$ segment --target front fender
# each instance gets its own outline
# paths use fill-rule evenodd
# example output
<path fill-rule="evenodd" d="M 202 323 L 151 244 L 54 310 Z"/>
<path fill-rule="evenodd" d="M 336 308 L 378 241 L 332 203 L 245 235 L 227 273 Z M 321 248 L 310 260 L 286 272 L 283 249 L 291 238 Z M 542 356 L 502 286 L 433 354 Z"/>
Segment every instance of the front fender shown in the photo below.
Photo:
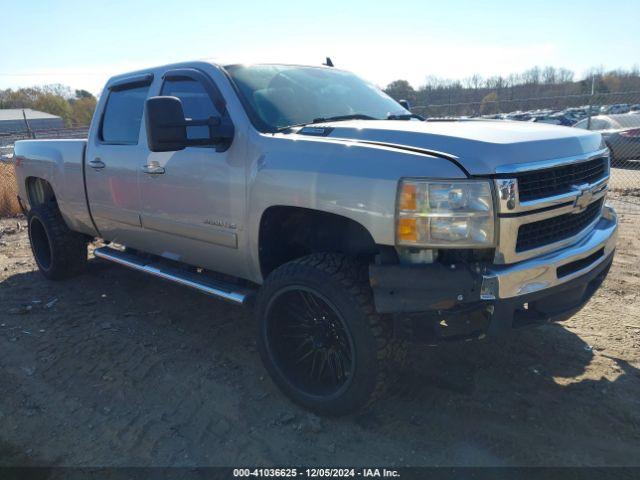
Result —
<path fill-rule="evenodd" d="M 403 177 L 466 178 L 465 174 L 453 163 L 445 159 L 419 153 L 402 151 L 389 147 L 354 143 L 322 138 L 302 139 L 275 135 L 262 140 L 264 147 L 257 149 L 249 167 L 248 200 L 249 204 L 250 248 L 254 266 L 259 264 L 258 241 L 260 220 L 265 210 L 272 206 L 292 206 L 332 213 L 351 219 L 364 227 L 378 245 L 394 245 L 395 209 L 398 181 Z"/>

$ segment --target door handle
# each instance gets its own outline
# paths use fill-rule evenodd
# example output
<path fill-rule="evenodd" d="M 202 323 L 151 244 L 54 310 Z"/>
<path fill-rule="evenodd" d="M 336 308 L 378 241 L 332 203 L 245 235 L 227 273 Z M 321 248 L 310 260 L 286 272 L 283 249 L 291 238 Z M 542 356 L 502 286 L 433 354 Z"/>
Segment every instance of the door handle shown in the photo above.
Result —
<path fill-rule="evenodd" d="M 160 166 L 156 163 L 151 163 L 153 164 L 147 164 L 142 167 L 142 171 L 147 174 L 156 175 L 165 173 L 165 168 Z"/>
<path fill-rule="evenodd" d="M 89 166 L 95 169 L 101 169 L 105 168 L 106 164 L 99 158 L 95 158 L 95 159 L 88 162 Z"/>

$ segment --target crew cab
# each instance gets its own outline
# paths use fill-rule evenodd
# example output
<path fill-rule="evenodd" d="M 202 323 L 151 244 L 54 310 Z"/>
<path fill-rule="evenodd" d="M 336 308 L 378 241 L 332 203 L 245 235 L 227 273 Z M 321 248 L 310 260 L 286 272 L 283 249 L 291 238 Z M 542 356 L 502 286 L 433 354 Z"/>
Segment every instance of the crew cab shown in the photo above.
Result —
<path fill-rule="evenodd" d="M 294 401 L 321 414 L 339 415 L 357 410 L 379 396 L 403 360 L 406 340 L 430 344 L 503 335 L 517 328 L 567 318 L 585 305 L 604 279 L 615 255 L 617 214 L 605 202 L 609 173 L 609 155 L 599 133 L 551 125 L 497 120 L 428 121 L 414 114 L 368 82 L 337 68 L 291 65 L 221 65 L 205 62 L 187 62 L 115 76 L 109 80 L 99 100 L 87 140 L 29 140 L 15 143 L 15 160 L 20 202 L 27 216 L 31 246 L 40 272 L 54 281 L 80 273 L 87 264 L 89 242 L 99 238 L 107 245 L 94 249 L 94 256 L 191 287 L 219 298 L 255 309 L 260 356 L 275 383 Z"/>

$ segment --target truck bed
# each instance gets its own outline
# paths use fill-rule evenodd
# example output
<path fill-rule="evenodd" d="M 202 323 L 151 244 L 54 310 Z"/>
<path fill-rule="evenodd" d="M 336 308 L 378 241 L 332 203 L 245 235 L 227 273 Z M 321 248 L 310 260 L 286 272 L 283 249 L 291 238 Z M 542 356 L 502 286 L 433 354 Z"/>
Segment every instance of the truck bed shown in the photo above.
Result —
<path fill-rule="evenodd" d="M 38 177 L 47 181 L 52 185 L 60 209 L 65 220 L 71 229 L 77 231 L 91 235 L 96 233 L 91 221 L 85 192 L 84 173 L 84 156 L 87 143 L 86 139 L 50 139 L 45 140 L 24 140 L 16 142 L 14 151 L 18 189 L 18 193 L 22 201 L 28 205 L 29 201 L 28 188 L 29 177 Z"/>

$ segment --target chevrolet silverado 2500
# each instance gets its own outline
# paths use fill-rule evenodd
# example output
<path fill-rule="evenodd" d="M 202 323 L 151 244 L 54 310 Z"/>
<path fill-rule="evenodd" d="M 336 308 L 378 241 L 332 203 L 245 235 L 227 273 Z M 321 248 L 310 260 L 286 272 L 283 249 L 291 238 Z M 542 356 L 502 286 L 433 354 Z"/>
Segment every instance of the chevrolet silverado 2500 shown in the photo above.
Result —
<path fill-rule="evenodd" d="M 407 339 L 427 344 L 500 335 L 515 328 L 566 318 L 582 307 L 601 284 L 613 260 L 617 228 L 616 213 L 605 204 L 610 160 L 600 134 L 551 125 L 496 121 L 424 121 L 369 83 L 336 68 L 283 65 L 220 65 L 195 61 L 141 71 L 111 78 L 100 97 L 87 140 L 33 140 L 16 142 L 15 157 L 20 202 L 28 217 L 29 240 L 39 269 L 49 279 L 62 279 L 81 272 L 87 261 L 87 244 L 98 237 L 107 245 L 94 250 L 94 256 L 179 283 L 238 304 L 252 304 L 258 320 L 258 350 L 273 381 L 294 401 L 319 413 L 339 415 L 356 410 L 378 396 L 399 360 Z"/>

